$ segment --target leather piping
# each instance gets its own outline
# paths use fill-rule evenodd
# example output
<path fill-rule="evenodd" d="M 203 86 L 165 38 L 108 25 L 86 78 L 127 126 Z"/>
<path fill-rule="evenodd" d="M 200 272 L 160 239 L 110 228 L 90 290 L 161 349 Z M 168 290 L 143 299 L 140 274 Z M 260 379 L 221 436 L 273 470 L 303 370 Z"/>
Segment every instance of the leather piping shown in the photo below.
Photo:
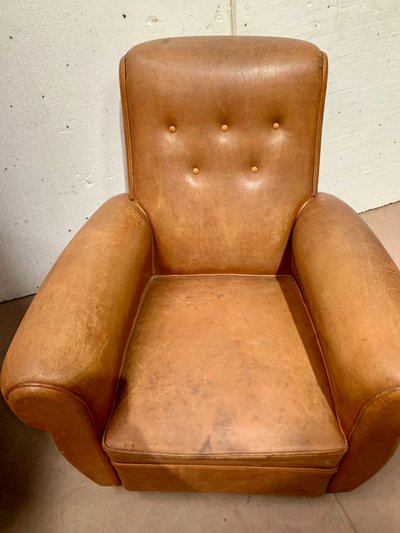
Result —
<path fill-rule="evenodd" d="M 320 455 L 323 457 L 341 452 L 345 453 L 347 450 L 347 444 L 345 446 L 338 448 L 327 450 L 302 452 L 298 451 L 285 452 L 276 450 L 263 453 L 226 453 L 204 454 L 173 453 L 160 451 L 136 451 L 131 454 L 134 455 L 138 455 L 155 456 L 160 455 L 170 457 L 181 457 L 197 459 L 205 459 L 232 458 L 232 459 L 244 457 L 259 458 L 267 458 L 271 456 L 284 457 L 289 457 L 298 456 L 299 458 L 308 457 L 311 455 Z M 130 452 L 130 450 L 110 447 L 106 444 L 105 439 L 103 439 L 103 449 L 106 451 L 122 453 Z"/>
<path fill-rule="evenodd" d="M 303 210 L 308 204 L 310 202 L 315 198 L 316 198 L 317 194 L 316 195 L 309 198 L 303 203 L 298 212 L 296 216 L 293 225 L 293 229 L 295 225 Z"/>
<path fill-rule="evenodd" d="M 291 231 L 290 238 L 292 238 L 295 226 L 302 212 L 306 207 L 318 194 L 317 192 L 316 195 L 314 195 L 309 198 L 303 203 L 298 212 L 293 223 L 292 229 Z M 290 263 L 291 271 L 293 275 L 293 276 L 295 280 L 294 273 L 294 257 L 293 250 L 291 250 L 291 254 Z M 303 300 L 305 303 L 305 300 L 302 293 Z M 308 312 L 308 309 L 306 305 L 307 310 Z M 297 285 L 297 280 L 296 283 Z"/>
<path fill-rule="evenodd" d="M 321 51 L 322 65 L 322 74 L 321 91 L 318 117 L 316 138 L 315 149 L 314 164 L 313 183 L 313 196 L 317 195 L 319 172 L 322 131 L 323 116 L 326 92 L 328 71 L 328 61 L 326 53 Z"/>
<path fill-rule="evenodd" d="M 150 276 L 142 292 L 140 300 L 137 309 L 126 344 L 124 352 L 121 361 L 116 390 L 115 392 L 114 399 L 106 425 L 102 435 L 101 434 L 102 447 L 105 451 L 105 439 L 111 419 L 115 409 L 117 400 L 119 386 L 127 353 L 131 338 L 133 334 L 135 326 L 144 298 L 149 286 L 153 276 Z"/>
<path fill-rule="evenodd" d="M 151 241 L 151 250 L 152 258 L 151 275 L 155 274 L 155 241 L 153 228 L 150 220 L 146 212 L 136 200 L 132 199 L 132 200 L 142 214 L 146 221 L 147 226 L 150 233 Z"/>
<path fill-rule="evenodd" d="M 120 88 L 123 117 L 125 136 L 125 143 L 128 178 L 128 196 L 130 200 L 134 200 L 133 185 L 133 159 L 131 137 L 131 133 L 129 115 L 128 103 L 126 91 L 126 56 L 123 56 L 120 61 L 119 76 L 120 74 Z"/>
<path fill-rule="evenodd" d="M 101 438 L 101 433 L 96 422 L 95 421 L 91 411 L 88 406 L 86 402 L 80 396 L 73 392 L 68 390 L 63 387 L 57 385 L 47 384 L 35 382 L 27 382 L 27 383 L 15 385 L 8 391 L 6 397 L 6 401 L 9 402 L 9 398 L 12 393 L 17 393 L 19 389 L 31 388 L 51 391 L 55 391 L 59 392 L 68 396 L 81 405 L 85 410 L 96 431 L 97 434 L 100 440 Z"/>
<path fill-rule="evenodd" d="M 151 277 L 154 278 L 181 278 L 204 277 L 247 277 L 270 278 L 276 278 L 287 277 L 292 278 L 291 274 L 278 274 L 280 275 L 272 274 L 255 274 L 233 273 L 221 273 L 215 272 L 217 273 L 203 273 L 171 274 L 156 274 Z"/>
<path fill-rule="evenodd" d="M 280 471 L 295 472 L 306 472 L 329 473 L 333 474 L 337 471 L 337 467 L 331 467 L 325 468 L 321 467 L 296 467 L 264 466 L 262 467 L 250 465 L 248 466 L 244 465 L 240 465 L 239 468 L 244 469 L 261 469 L 268 471 L 276 470 Z M 170 465 L 164 465 L 167 466 L 180 466 L 184 468 L 189 467 L 193 467 L 205 469 L 217 469 L 226 470 L 232 469 L 233 466 L 238 467 L 237 465 L 211 465 L 195 464 L 191 465 L 175 463 Z M 122 466 L 122 467 L 127 466 L 164 466 L 163 464 L 151 463 L 127 463 L 116 461 L 111 461 L 115 467 Z"/>
<path fill-rule="evenodd" d="M 383 397 L 400 391 L 400 386 L 396 386 L 391 389 L 376 394 L 364 402 L 359 411 L 348 434 L 348 439 L 351 445 L 351 440 L 358 427 L 361 423 L 363 418 L 367 413 L 368 408 L 374 403 L 378 401 Z"/>
<path fill-rule="evenodd" d="M 344 450 L 344 454 L 349 448 L 348 439 L 343 429 L 337 409 L 333 389 L 332 382 L 329 373 L 323 349 L 321 344 L 313 321 L 304 297 L 300 287 L 295 278 L 293 276 L 293 280 L 296 286 L 304 306 L 310 322 L 312 328 L 317 341 L 318 347 L 319 347 L 327 378 L 333 406 L 336 419 L 341 433 L 343 438 L 346 445 Z"/>

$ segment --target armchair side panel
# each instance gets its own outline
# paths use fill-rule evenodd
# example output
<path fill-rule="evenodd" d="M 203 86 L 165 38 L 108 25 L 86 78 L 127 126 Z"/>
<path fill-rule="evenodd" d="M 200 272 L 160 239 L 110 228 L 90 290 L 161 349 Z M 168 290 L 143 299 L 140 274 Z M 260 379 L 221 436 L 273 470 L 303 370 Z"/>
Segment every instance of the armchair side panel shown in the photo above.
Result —
<path fill-rule="evenodd" d="M 396 448 L 400 429 L 400 272 L 378 239 L 361 218 L 345 203 L 328 194 L 321 194 L 309 202 L 302 211 L 296 223 L 293 234 L 293 252 L 294 272 L 302 290 L 317 331 L 325 357 L 338 417 L 349 443 L 349 448 L 329 488 L 335 491 L 351 490 L 368 479 L 387 462 Z"/>
<path fill-rule="evenodd" d="M 113 404 L 126 345 L 143 290 L 151 273 L 152 255 L 152 235 L 145 217 L 135 204 L 124 194 L 110 199 L 95 213 L 65 249 L 47 277 L 25 316 L 12 342 L 2 367 L 1 380 L 2 393 L 12 409 L 26 424 L 52 432 L 57 445 L 67 458 L 91 478 L 116 483 L 113 470 L 101 448 L 101 437 Z M 91 466 L 86 469 L 84 457 L 88 457 Z M 98 474 L 107 470 L 108 474 Z"/>

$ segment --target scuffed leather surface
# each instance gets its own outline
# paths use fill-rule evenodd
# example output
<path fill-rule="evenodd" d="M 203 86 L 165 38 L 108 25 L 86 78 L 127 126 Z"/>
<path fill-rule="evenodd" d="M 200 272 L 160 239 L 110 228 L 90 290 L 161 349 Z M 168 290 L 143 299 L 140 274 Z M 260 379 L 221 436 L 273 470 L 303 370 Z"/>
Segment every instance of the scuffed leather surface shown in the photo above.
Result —
<path fill-rule="evenodd" d="M 324 366 L 314 332 L 297 286 L 292 277 L 211 275 L 207 276 L 167 276 L 153 277 L 146 291 L 129 345 L 122 373 L 116 406 L 104 438 L 104 448 L 113 461 L 139 463 L 199 463 L 307 467 L 331 467 L 337 465 L 347 447 L 330 406 L 331 399 Z"/>
<path fill-rule="evenodd" d="M 350 447 L 341 462 L 339 471 L 333 478 L 328 487 L 328 492 L 334 492 L 351 491 L 371 477 L 389 460 L 396 450 L 399 442 L 400 412 L 400 390 L 396 389 L 390 392 L 386 392 L 372 398 L 363 408 L 350 436 Z"/>
<path fill-rule="evenodd" d="M 51 432 L 56 445 L 64 457 L 82 473 L 92 480 L 100 485 L 119 485 L 120 481 L 118 476 L 101 446 L 101 436 L 84 402 L 76 396 L 64 390 L 49 386 L 35 385 L 22 385 L 13 389 L 8 396 L 7 400 L 14 413 L 22 420 L 31 426 L 42 430 Z"/>
<path fill-rule="evenodd" d="M 293 234 L 293 254 L 295 275 L 302 289 L 323 349 L 332 386 L 334 399 L 343 429 L 349 441 L 349 450 L 331 486 L 331 491 L 350 490 L 369 478 L 388 460 L 395 449 L 400 432 L 400 272 L 382 245 L 361 218 L 347 205 L 331 195 L 321 194 L 306 205 L 296 223 Z"/>
<path fill-rule="evenodd" d="M 329 480 L 336 469 L 292 468 L 247 467 L 239 466 L 179 465 L 129 464 L 113 463 L 126 489 L 136 491 L 172 491 L 217 492 L 274 494 L 304 496 L 317 496 L 324 493 Z"/>
<path fill-rule="evenodd" d="M 120 483 L 112 464 L 129 490 L 191 490 L 320 495 L 341 462 L 329 485 L 329 491 L 351 490 L 373 475 L 389 458 L 397 446 L 400 424 L 400 273 L 372 232 L 350 208 L 330 195 L 316 195 L 321 129 L 327 70 L 326 56 L 310 43 L 279 38 L 197 37 L 161 40 L 136 46 L 121 61 L 121 89 L 125 128 L 130 194 L 116 197 L 103 205 L 71 242 L 53 268 L 29 310 L 9 350 L 1 373 L 2 391 L 14 412 L 26 423 L 51 432 L 62 454 L 88 477 L 103 485 Z M 102 434 L 109 418 L 127 342 L 128 348 L 115 409 L 106 433 Z M 291 272 L 287 262 L 292 252 L 293 270 L 307 303 L 308 311 L 293 278 L 264 275 Z M 146 283 L 150 279 L 132 339 L 128 340 Z M 149 276 L 157 274 L 210 274 L 206 276 Z M 313 327 L 323 348 L 325 364 Z"/>
<path fill-rule="evenodd" d="M 317 180 L 322 117 L 326 80 L 326 57 L 313 44 L 290 39 L 261 37 L 191 37 L 159 40 L 141 44 L 133 48 L 121 62 L 121 82 L 131 195 L 148 213 L 154 232 L 157 266 L 160 273 L 219 273 L 274 274 L 278 272 L 295 217 L 302 204 L 311 196 Z M 169 131 L 171 125 L 176 127 L 175 134 Z M 224 124 L 228 126 L 228 132 L 221 131 Z M 279 123 L 279 129 L 273 129 L 273 123 Z M 251 171 L 253 166 L 259 167 L 257 173 Z M 192 171 L 195 166 L 199 171 L 196 176 Z"/>
<path fill-rule="evenodd" d="M 127 195 L 119 195 L 106 202 L 91 218 L 69 244 L 50 272 L 26 314 L 12 342 L 2 367 L 1 382 L 3 395 L 21 418 L 27 423 L 52 432 L 56 440 L 75 450 L 68 458 L 75 464 L 81 462 L 80 454 L 92 460 L 89 469 L 101 468 L 97 463 L 97 450 L 85 449 L 84 440 L 75 442 L 81 433 L 96 434 L 99 442 L 114 400 L 122 358 L 135 313 L 144 287 L 150 274 L 152 239 L 145 217 Z M 86 415 L 72 417 L 68 410 L 77 400 L 80 405 L 80 412 Z M 55 409 L 57 416 L 51 414 L 51 396 L 57 396 Z M 29 392 L 34 391 L 31 400 L 37 411 L 29 406 Z M 65 395 L 65 406 L 59 398 L 60 393 Z M 66 421 L 74 419 L 74 423 L 66 427 Z M 79 423 L 87 428 L 78 428 Z"/>

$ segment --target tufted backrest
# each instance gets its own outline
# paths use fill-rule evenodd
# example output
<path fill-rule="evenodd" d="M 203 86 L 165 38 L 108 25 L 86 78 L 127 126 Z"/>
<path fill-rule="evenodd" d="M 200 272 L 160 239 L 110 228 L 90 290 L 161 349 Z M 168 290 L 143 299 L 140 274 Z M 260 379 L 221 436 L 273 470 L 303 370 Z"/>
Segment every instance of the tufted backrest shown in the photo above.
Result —
<path fill-rule="evenodd" d="M 262 37 L 189 37 L 157 40 L 135 46 L 121 61 L 121 87 L 125 126 L 130 195 L 147 213 L 154 232 L 157 270 L 162 273 L 209 273 L 222 272 L 260 274 L 274 274 L 279 270 L 296 215 L 303 204 L 316 191 L 323 110 L 327 75 L 326 56 L 313 44 L 290 39 Z"/>

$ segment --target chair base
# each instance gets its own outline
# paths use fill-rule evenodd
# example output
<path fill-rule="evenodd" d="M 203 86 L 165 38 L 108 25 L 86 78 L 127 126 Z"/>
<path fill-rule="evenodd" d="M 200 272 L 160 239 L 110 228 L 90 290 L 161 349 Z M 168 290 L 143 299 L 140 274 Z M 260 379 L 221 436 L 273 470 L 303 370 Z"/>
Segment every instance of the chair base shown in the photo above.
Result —
<path fill-rule="evenodd" d="M 242 466 L 233 466 L 150 464 L 130 464 L 113 462 L 125 488 L 131 491 L 160 491 L 183 492 L 201 492 L 290 495 L 301 496 L 319 496 L 326 492 L 327 486 L 332 476 L 338 468 L 325 469 L 311 468 L 281 468 Z"/>

